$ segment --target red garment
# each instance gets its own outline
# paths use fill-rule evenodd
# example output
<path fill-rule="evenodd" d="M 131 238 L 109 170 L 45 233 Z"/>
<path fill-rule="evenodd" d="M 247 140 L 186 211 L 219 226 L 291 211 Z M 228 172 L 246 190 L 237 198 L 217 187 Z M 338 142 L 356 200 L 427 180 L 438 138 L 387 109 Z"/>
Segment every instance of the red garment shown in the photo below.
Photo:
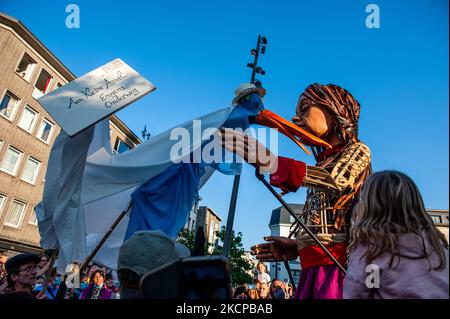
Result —
<path fill-rule="evenodd" d="M 277 171 L 270 175 L 270 181 L 271 185 L 278 187 L 286 193 L 289 192 L 295 192 L 302 185 L 306 172 L 306 164 L 303 162 L 288 158 L 282 157 L 278 157 L 278 166 Z M 299 251 L 300 260 L 302 269 L 317 266 L 321 266 L 334 265 L 333 261 L 325 254 L 319 246 L 315 245 L 312 245 Z M 346 264 L 347 254 L 346 249 L 348 245 L 345 243 L 337 243 L 326 246 L 331 253 L 339 262 L 342 265 Z M 347 144 L 339 144 L 330 149 L 328 149 L 319 154 L 318 162 L 321 162 L 328 157 L 342 150 Z"/>
<path fill-rule="evenodd" d="M 310 267 L 319 266 L 334 265 L 333 261 L 327 256 L 319 246 L 315 245 L 311 245 L 307 247 L 299 250 L 299 254 L 301 266 L 302 270 Z M 337 243 L 335 244 L 327 245 L 325 246 L 341 265 L 345 265 L 347 261 L 347 243 Z"/>
<path fill-rule="evenodd" d="M 278 166 L 277 171 L 270 175 L 270 184 L 283 190 L 284 193 L 291 192 L 296 192 L 303 182 L 306 172 L 306 163 L 292 159 L 279 156 L 278 159 Z M 331 149 L 327 149 L 319 154 L 318 162 L 322 161 L 326 158 L 338 152 L 348 144 L 343 143 L 335 146 Z"/>
<path fill-rule="evenodd" d="M 278 166 L 277 171 L 270 175 L 270 184 L 281 189 L 285 192 L 295 192 L 301 185 L 304 179 L 306 171 L 306 164 L 303 162 L 288 158 L 282 157 L 278 157 Z"/>

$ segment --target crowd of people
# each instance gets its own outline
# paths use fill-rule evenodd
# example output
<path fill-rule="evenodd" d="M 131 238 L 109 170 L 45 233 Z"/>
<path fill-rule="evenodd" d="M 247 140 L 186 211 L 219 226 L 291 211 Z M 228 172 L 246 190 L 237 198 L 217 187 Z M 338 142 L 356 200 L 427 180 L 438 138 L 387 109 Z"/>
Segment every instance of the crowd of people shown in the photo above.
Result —
<path fill-rule="evenodd" d="M 267 270 L 267 266 L 263 262 L 259 262 L 256 267 L 255 274 L 253 281 L 253 285 L 249 285 L 245 284 L 234 289 L 233 298 L 236 299 L 292 299 L 294 295 L 294 289 L 292 283 L 287 283 L 277 278 L 272 280 Z"/>
<path fill-rule="evenodd" d="M 0 268 L 0 296 L 7 297 L 49 299 L 56 299 L 57 294 L 63 280 L 63 276 L 59 273 L 52 266 L 51 256 L 45 252 L 40 255 L 27 253 L 23 254 L 19 254 L 9 258 L 5 253 L 2 253 Z M 65 290 L 64 299 L 113 299 L 118 297 L 118 284 L 113 277 L 113 271 L 95 264 L 92 264 L 87 272 L 80 275 L 78 287 Z"/>
<path fill-rule="evenodd" d="M 371 175 L 363 187 L 360 199 L 353 212 L 350 245 L 348 251 L 347 273 L 343 282 L 343 298 L 449 298 L 448 243 L 446 239 L 438 230 L 424 208 L 422 199 L 418 188 L 408 176 L 398 172 L 379 172 Z M 81 275 L 79 287 L 65 290 L 64 299 L 134 299 L 141 298 L 140 283 L 144 275 L 172 262 L 189 257 L 189 250 L 185 246 L 178 244 L 161 231 L 138 231 L 120 247 L 116 272 L 93 263 L 86 273 Z M 22 298 L 55 299 L 64 278 L 52 267 L 53 263 L 52 257 L 46 254 L 39 255 L 26 253 L 8 258 L 6 254 L 0 254 L 0 298 Z M 232 297 L 238 299 L 297 299 L 292 285 L 288 284 L 277 278 L 271 279 L 264 262 L 258 262 L 252 284 L 239 286 L 234 289 Z M 378 267 L 378 284 L 367 286 L 367 268 L 370 265 Z M 280 252 L 280 248 L 274 240 L 266 249 L 271 258 L 275 258 Z"/>
<path fill-rule="evenodd" d="M 43 253 L 39 256 L 34 254 L 20 254 L 8 259 L 6 254 L 2 254 L 1 259 L 0 295 L 7 296 L 14 296 L 19 298 L 56 299 L 63 278 L 62 274 L 57 273 L 56 268 L 51 269 L 47 280 L 46 275 L 52 263 L 48 254 Z M 120 299 L 119 284 L 116 272 L 101 266 L 93 264 L 86 273 L 81 274 L 79 280 L 79 287 L 67 289 L 64 295 L 64 299 Z M 279 279 L 271 279 L 267 271 L 267 266 L 259 261 L 254 273 L 253 283 L 245 284 L 232 289 L 232 298 L 237 299 L 292 299 L 294 294 L 293 286 Z M 139 294 L 136 289 L 141 276 L 151 268 L 145 268 L 145 263 L 140 265 L 144 267 L 142 271 L 135 270 L 138 265 L 131 263 L 130 266 L 121 268 L 122 298 L 139 298 Z M 155 236 L 151 235 L 147 238 L 153 240 Z"/>

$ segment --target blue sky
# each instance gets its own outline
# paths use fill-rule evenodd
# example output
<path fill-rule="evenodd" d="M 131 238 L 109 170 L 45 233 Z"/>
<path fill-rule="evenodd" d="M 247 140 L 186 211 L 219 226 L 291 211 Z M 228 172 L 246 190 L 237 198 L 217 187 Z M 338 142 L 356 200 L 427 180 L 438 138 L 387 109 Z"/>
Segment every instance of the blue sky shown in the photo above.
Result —
<path fill-rule="evenodd" d="M 251 61 L 250 49 L 255 45 L 257 34 L 266 35 L 269 45 L 259 64 L 268 72 L 261 79 L 268 92 L 265 101 L 265 106 L 290 120 L 299 95 L 308 84 L 315 82 L 338 84 L 348 89 L 361 102 L 360 137 L 372 150 L 374 170 L 395 169 L 409 174 L 419 186 L 428 208 L 448 209 L 449 161 L 449 143 L 448 4 L 447 0 L 383 1 L 196 1 L 57 1 L 1 0 L 0 10 L 19 19 L 78 77 L 118 56 L 158 87 L 156 91 L 118 113 L 119 117 L 138 134 L 146 124 L 153 135 L 185 121 L 229 105 L 236 86 L 250 79 L 250 70 L 244 66 Z M 243 232 L 245 248 L 262 241 L 262 237 L 269 234 L 268 226 L 271 210 L 280 205 L 256 179 L 248 165 L 243 169 L 234 228 Z M 226 221 L 233 177 L 216 174 L 201 192 L 202 204 L 212 207 Z M 280 154 L 314 164 L 313 158 L 306 155 L 284 137 L 280 137 Z M 366 7 L 370 2 L 380 6 L 381 29 L 365 28 Z M 76 3 L 80 9 L 80 29 L 69 29 L 65 27 L 66 5 Z M 304 190 L 284 197 L 288 202 L 303 203 L 305 196 Z"/>

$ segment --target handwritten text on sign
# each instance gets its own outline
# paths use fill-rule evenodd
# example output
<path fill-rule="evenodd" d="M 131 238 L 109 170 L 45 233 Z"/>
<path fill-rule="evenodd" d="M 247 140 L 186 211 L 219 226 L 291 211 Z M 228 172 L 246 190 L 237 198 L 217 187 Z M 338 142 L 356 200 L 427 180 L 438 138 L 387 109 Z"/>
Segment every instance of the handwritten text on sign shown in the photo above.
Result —
<path fill-rule="evenodd" d="M 117 59 L 88 73 L 56 90 L 41 97 L 38 101 L 55 120 L 68 135 L 72 136 L 89 126 L 96 123 L 154 90 L 155 86 L 141 76 L 129 66 L 119 59 Z"/>

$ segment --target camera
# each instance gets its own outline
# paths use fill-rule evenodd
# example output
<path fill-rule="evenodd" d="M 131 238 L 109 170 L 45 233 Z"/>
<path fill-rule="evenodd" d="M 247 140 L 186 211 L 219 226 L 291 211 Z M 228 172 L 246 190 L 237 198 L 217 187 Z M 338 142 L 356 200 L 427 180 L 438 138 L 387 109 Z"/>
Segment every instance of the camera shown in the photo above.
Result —
<path fill-rule="evenodd" d="M 142 278 L 139 286 L 140 294 L 143 299 L 231 299 L 232 294 L 229 264 L 226 258 L 221 256 L 213 256 L 207 257 L 201 256 L 182 259 L 171 262 L 145 274 Z"/>

